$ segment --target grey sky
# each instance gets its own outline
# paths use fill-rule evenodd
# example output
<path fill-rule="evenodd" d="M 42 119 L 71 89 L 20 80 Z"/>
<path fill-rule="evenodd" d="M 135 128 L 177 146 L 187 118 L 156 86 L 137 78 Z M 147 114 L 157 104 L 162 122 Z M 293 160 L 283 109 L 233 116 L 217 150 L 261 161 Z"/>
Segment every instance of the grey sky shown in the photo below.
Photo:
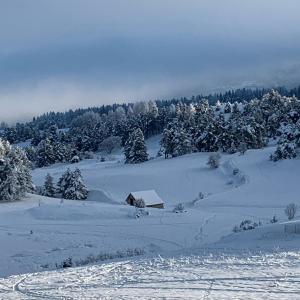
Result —
<path fill-rule="evenodd" d="M 0 120 L 18 120 L 49 110 L 64 110 L 70 108 L 116 102 L 142 100 L 194 94 L 247 84 L 269 85 L 284 84 L 294 85 L 299 83 L 300 49 L 300 1 L 294 0 L 124 0 L 0 0 Z"/>

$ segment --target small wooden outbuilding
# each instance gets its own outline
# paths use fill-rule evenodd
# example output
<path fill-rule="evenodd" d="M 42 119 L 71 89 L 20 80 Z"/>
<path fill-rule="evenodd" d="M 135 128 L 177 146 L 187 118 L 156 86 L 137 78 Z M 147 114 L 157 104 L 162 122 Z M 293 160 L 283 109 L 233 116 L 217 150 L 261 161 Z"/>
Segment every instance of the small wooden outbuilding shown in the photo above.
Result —
<path fill-rule="evenodd" d="M 163 209 L 164 207 L 164 202 L 158 195 L 155 190 L 147 190 L 145 191 L 141 191 L 131 192 L 126 199 L 126 203 L 132 206 L 135 206 L 140 207 L 140 205 L 142 201 L 144 207 L 158 208 Z"/>
<path fill-rule="evenodd" d="M 285 223 L 284 228 L 285 233 L 291 233 L 300 234 L 300 221 L 298 220 L 294 221 L 292 221 Z"/>

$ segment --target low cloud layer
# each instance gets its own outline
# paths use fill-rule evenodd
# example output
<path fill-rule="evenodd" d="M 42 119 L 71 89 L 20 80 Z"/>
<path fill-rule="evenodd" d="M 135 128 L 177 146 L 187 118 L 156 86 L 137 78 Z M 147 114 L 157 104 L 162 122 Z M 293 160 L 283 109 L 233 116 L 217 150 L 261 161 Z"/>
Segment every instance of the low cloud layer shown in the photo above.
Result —
<path fill-rule="evenodd" d="M 291 85 L 298 84 L 300 56 L 300 21 L 298 14 L 300 7 L 299 1 L 293 0 L 282 1 L 234 0 L 185 1 L 167 0 L 140 1 L 136 0 L 123 1 L 119 0 L 54 0 L 34 1 L 9 0 L 0 3 L 0 101 L 1 105 L 0 120 L 13 121 L 24 119 L 48 110 L 62 110 L 84 106 L 99 105 L 106 103 L 184 96 L 244 85 Z"/>

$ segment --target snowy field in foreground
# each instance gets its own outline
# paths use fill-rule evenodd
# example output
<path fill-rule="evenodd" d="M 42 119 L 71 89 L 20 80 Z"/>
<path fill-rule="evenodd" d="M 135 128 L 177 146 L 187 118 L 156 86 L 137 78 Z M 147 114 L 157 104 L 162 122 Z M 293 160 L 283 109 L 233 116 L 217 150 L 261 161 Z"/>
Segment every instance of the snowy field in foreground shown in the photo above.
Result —
<path fill-rule="evenodd" d="M 222 256 L 214 255 L 191 256 L 165 259 L 161 257 L 149 260 L 144 259 L 118 262 L 81 268 L 68 269 L 63 271 L 38 273 L 12 277 L 0 281 L 0 291 L 2 299 L 282 299 L 299 299 L 300 291 L 300 253 L 281 252 L 276 254 L 256 254 L 246 253 L 239 255 L 222 254 Z"/>

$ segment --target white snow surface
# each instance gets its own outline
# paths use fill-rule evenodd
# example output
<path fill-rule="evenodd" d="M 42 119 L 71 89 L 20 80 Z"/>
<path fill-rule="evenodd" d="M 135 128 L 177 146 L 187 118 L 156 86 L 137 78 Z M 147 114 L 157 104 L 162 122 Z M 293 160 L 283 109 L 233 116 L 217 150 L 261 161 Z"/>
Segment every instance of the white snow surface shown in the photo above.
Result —
<path fill-rule="evenodd" d="M 0 204 L 0 299 L 179 299 L 300 299 L 300 234 L 285 233 L 284 226 L 287 220 L 283 209 L 292 201 L 300 207 L 299 191 L 300 159 L 286 160 L 274 163 L 269 160 L 269 156 L 274 150 L 274 146 L 263 149 L 247 151 L 245 155 L 222 155 L 220 168 L 211 171 L 206 164 L 209 153 L 197 153 L 172 159 L 155 158 L 139 165 L 124 165 L 120 160 L 101 162 L 95 159 L 69 165 L 61 164 L 33 170 L 34 183 L 41 186 L 48 172 L 57 180 L 67 168 L 80 168 L 87 186 L 91 191 L 87 201 L 62 200 L 34 195 L 29 195 L 22 201 Z M 156 190 L 165 203 L 165 209 L 147 209 L 151 215 L 135 218 L 135 208 L 124 204 L 125 200 L 130 191 Z M 262 226 L 254 230 L 232 233 L 232 228 L 246 219 L 261 222 Z M 71 258 L 76 268 L 56 270 L 67 258 Z M 148 151 L 154 153 L 158 149 L 157 138 L 148 141 Z M 184 213 L 174 213 L 173 209 L 180 202 L 185 206 Z M 275 215 L 280 219 L 278 223 L 270 225 L 270 219 Z M 206 196 L 201 201 L 197 197 L 200 191 Z M 299 222 L 299 210 L 294 222 Z M 95 265 L 81 266 L 88 263 Z"/>

